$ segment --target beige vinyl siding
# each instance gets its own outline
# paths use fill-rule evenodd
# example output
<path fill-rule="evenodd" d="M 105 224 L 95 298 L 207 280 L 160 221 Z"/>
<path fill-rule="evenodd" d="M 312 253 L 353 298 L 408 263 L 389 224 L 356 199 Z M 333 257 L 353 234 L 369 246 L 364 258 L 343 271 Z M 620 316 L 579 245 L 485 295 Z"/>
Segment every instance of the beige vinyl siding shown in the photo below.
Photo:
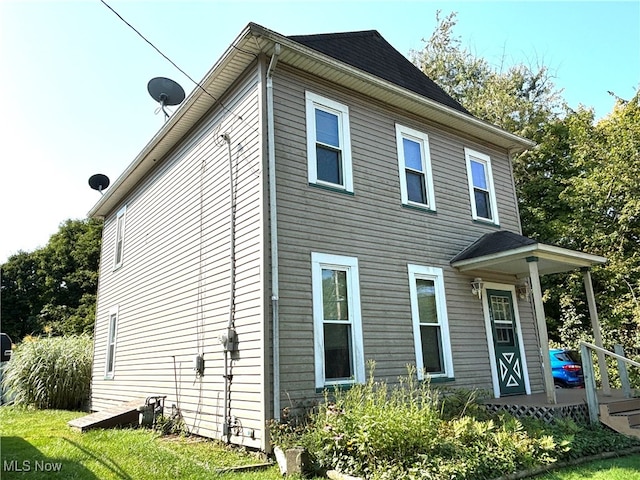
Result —
<path fill-rule="evenodd" d="M 115 211 L 105 219 L 95 340 L 95 356 L 92 387 L 92 409 L 97 410 L 134 398 L 166 394 L 166 412 L 170 414 L 172 405 L 180 406 L 187 426 L 192 433 L 215 438 L 221 437 L 224 415 L 223 350 L 218 338 L 226 329 L 229 309 L 230 235 L 229 161 L 227 144 L 219 138 L 222 133 L 230 134 L 236 181 L 236 309 L 235 320 L 240 352 L 233 360 L 233 380 L 231 386 L 231 411 L 245 429 L 253 429 L 256 437 L 231 436 L 232 442 L 264 449 L 264 419 L 263 332 L 264 327 L 262 157 L 260 90 L 262 86 L 255 70 L 237 84 L 232 95 L 222 99 L 225 108 L 211 112 L 165 159 L 158 159 L 158 166 L 127 198 L 124 259 L 121 269 L 112 269 L 115 237 Z M 108 311 L 115 306 L 119 308 L 114 380 L 104 380 Z M 192 365 L 198 352 L 204 352 L 205 370 L 203 377 L 197 379 Z"/>
<path fill-rule="evenodd" d="M 415 364 L 409 293 L 408 263 L 443 268 L 456 387 L 492 389 L 492 385 L 482 304 L 470 291 L 470 276 L 460 274 L 448 265 L 451 258 L 483 234 L 495 231 L 498 227 L 472 220 L 464 151 L 465 146 L 491 156 L 501 228 L 520 232 L 508 153 L 483 144 L 461 133 L 444 130 L 425 119 L 419 119 L 350 91 L 339 90 L 282 66 L 274 78 L 275 100 L 280 280 L 280 337 L 282 407 L 320 397 L 314 390 L 314 357 L 311 282 L 311 252 L 358 257 L 365 360 L 376 360 L 376 376 L 393 381 L 405 373 L 407 364 Z M 354 185 L 354 196 L 308 185 L 307 181 L 305 126 L 305 89 L 349 106 Z M 430 213 L 401 206 L 395 133 L 395 123 L 428 133 L 437 213 Z M 521 301 L 519 305 L 532 389 L 541 389 L 535 334 L 530 307 Z"/>

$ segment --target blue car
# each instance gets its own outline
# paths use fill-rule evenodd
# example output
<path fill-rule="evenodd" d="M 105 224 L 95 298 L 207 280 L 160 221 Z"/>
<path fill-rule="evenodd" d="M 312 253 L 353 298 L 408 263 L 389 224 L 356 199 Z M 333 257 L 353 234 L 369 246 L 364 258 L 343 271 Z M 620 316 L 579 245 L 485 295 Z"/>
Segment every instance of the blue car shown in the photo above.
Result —
<path fill-rule="evenodd" d="M 556 388 L 567 388 L 584 387 L 584 378 L 580 358 L 576 352 L 568 349 L 550 349 L 550 356 L 552 372 Z"/>

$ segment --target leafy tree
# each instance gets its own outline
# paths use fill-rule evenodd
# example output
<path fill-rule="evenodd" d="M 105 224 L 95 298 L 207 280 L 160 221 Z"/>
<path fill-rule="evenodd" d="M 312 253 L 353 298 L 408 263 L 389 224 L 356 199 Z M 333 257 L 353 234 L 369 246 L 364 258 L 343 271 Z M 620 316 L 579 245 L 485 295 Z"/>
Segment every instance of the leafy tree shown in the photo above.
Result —
<path fill-rule="evenodd" d="M 438 25 L 422 50 L 411 54 L 414 63 L 474 115 L 537 142 L 535 148 L 514 157 L 513 166 L 524 235 L 541 241 L 605 256 L 610 260 L 604 267 L 594 268 L 593 277 L 605 342 L 609 344 L 621 342 L 630 356 L 640 357 L 640 109 L 637 96 L 629 102 L 621 101 L 607 118 L 595 123 L 593 111 L 581 107 L 575 112 L 566 105 L 546 66 L 530 67 L 522 64 L 496 67 L 469 51 L 452 32 L 457 22 L 455 12 L 443 18 L 437 12 Z M 569 345 L 575 345 L 579 339 L 590 339 L 590 324 L 581 274 L 577 273 L 542 277 L 550 336 Z"/>
<path fill-rule="evenodd" d="M 0 316 L 2 320 L 2 331 L 8 334 L 13 341 L 17 341 L 27 335 L 39 330 L 39 322 L 38 315 L 43 306 L 41 294 L 44 285 L 44 281 L 40 271 L 41 257 L 40 251 L 31 253 L 23 252 L 11 256 L 1 269 L 2 280 L 1 287 Z"/>
<path fill-rule="evenodd" d="M 555 86 L 548 68 L 544 65 L 535 67 L 519 64 L 513 65 L 505 68 L 504 63 L 498 67 L 494 67 L 485 59 L 477 56 L 462 46 L 461 40 L 452 33 L 457 21 L 455 11 L 442 19 L 438 10 L 436 14 L 437 25 L 433 33 L 421 51 L 412 51 L 410 56 L 413 62 L 426 74 L 474 115 L 514 133 L 536 140 L 541 128 L 551 119 L 556 118 L 564 111 L 564 103 L 560 91 Z"/>
<path fill-rule="evenodd" d="M 437 26 L 421 51 L 411 51 L 412 60 L 419 68 L 466 108 L 473 115 L 537 142 L 537 147 L 514 157 L 513 162 L 514 174 L 524 235 L 544 242 L 562 244 L 566 219 L 571 213 L 569 205 L 558 198 L 575 172 L 572 159 L 569 154 L 571 143 L 570 129 L 565 121 L 567 114 L 572 115 L 563 100 L 560 90 L 555 87 L 549 69 L 544 65 L 533 68 L 524 64 L 492 66 L 486 59 L 478 57 L 462 45 L 460 38 L 455 36 L 453 31 L 457 21 L 455 12 L 442 18 L 440 10 L 436 14 Z M 550 337 L 559 340 L 558 329 L 561 307 L 555 289 L 558 279 L 542 277 L 542 285 L 548 292 L 545 304 L 548 315 Z"/>
<path fill-rule="evenodd" d="M 66 220 L 60 227 L 58 232 L 52 236 L 46 246 L 31 253 L 21 252 L 9 258 L 2 268 L 1 305 L 2 327 L 16 342 L 28 334 L 39 334 L 43 333 L 56 334 L 91 333 L 94 320 L 102 226 L 102 222 L 97 220 Z"/>
<path fill-rule="evenodd" d="M 602 255 L 608 258 L 608 263 L 595 272 L 600 302 L 600 314 L 606 335 L 617 342 L 622 342 L 629 355 L 640 358 L 640 93 L 636 95 L 631 101 L 618 103 L 610 115 L 591 126 L 572 124 L 573 149 L 572 154 L 578 173 L 571 178 L 561 197 L 569 205 L 573 212 L 567 227 L 567 236 L 573 239 L 577 248 Z"/>

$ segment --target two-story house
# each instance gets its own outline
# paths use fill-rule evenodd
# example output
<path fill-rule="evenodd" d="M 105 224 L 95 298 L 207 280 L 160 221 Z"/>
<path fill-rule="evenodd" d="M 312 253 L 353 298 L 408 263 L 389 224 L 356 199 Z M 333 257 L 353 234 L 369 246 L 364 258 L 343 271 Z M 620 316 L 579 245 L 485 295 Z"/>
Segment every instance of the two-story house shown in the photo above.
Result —
<path fill-rule="evenodd" d="M 539 244 L 522 237 L 510 157 L 534 144 L 474 117 L 374 31 L 287 37 L 250 23 L 181 105 L 93 208 L 89 216 L 105 218 L 96 320 L 91 406 L 94 411 L 141 396 L 164 395 L 167 407 L 180 411 L 190 432 L 268 450 L 267 420 L 279 417 L 283 408 L 322 399 L 322 391 L 365 381 L 368 360 L 375 361 L 375 377 L 394 381 L 414 365 L 420 378 L 459 387 L 489 389 L 497 397 L 545 391 L 544 352 L 546 340 L 538 274 L 600 263 L 602 258 Z M 530 273 L 532 294 L 520 294 Z M 532 297 L 541 304 L 534 311 Z"/>

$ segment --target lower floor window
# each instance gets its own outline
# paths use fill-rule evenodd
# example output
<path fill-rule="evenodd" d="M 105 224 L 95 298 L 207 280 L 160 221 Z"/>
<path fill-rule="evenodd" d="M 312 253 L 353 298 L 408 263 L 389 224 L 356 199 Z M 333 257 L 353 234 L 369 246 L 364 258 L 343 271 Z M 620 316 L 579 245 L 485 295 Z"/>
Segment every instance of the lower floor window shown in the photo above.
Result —
<path fill-rule="evenodd" d="M 439 268 L 409 264 L 408 269 L 410 286 L 411 306 L 414 340 L 418 378 L 422 379 L 426 376 L 433 377 L 453 377 L 453 371 L 444 286 L 443 271 Z"/>
<path fill-rule="evenodd" d="M 325 323 L 323 328 L 324 348 L 325 380 L 345 380 L 350 379 L 353 375 L 353 367 L 352 356 L 351 325 L 338 325 L 329 323 Z"/>
<path fill-rule="evenodd" d="M 442 345 L 442 340 L 439 326 L 424 325 L 420 325 L 420 331 L 422 352 L 423 366 L 424 372 L 431 373 L 441 374 L 445 373 Z"/>
<path fill-rule="evenodd" d="M 364 358 L 362 344 L 362 332 L 358 268 L 358 258 L 318 253 L 312 253 L 312 277 L 316 389 L 332 385 L 364 381 Z"/>
<path fill-rule="evenodd" d="M 109 313 L 109 320 L 107 336 L 107 347 L 105 367 L 105 378 L 111 378 L 114 376 L 115 364 L 115 356 L 117 332 L 118 316 L 118 307 L 113 307 Z"/>

